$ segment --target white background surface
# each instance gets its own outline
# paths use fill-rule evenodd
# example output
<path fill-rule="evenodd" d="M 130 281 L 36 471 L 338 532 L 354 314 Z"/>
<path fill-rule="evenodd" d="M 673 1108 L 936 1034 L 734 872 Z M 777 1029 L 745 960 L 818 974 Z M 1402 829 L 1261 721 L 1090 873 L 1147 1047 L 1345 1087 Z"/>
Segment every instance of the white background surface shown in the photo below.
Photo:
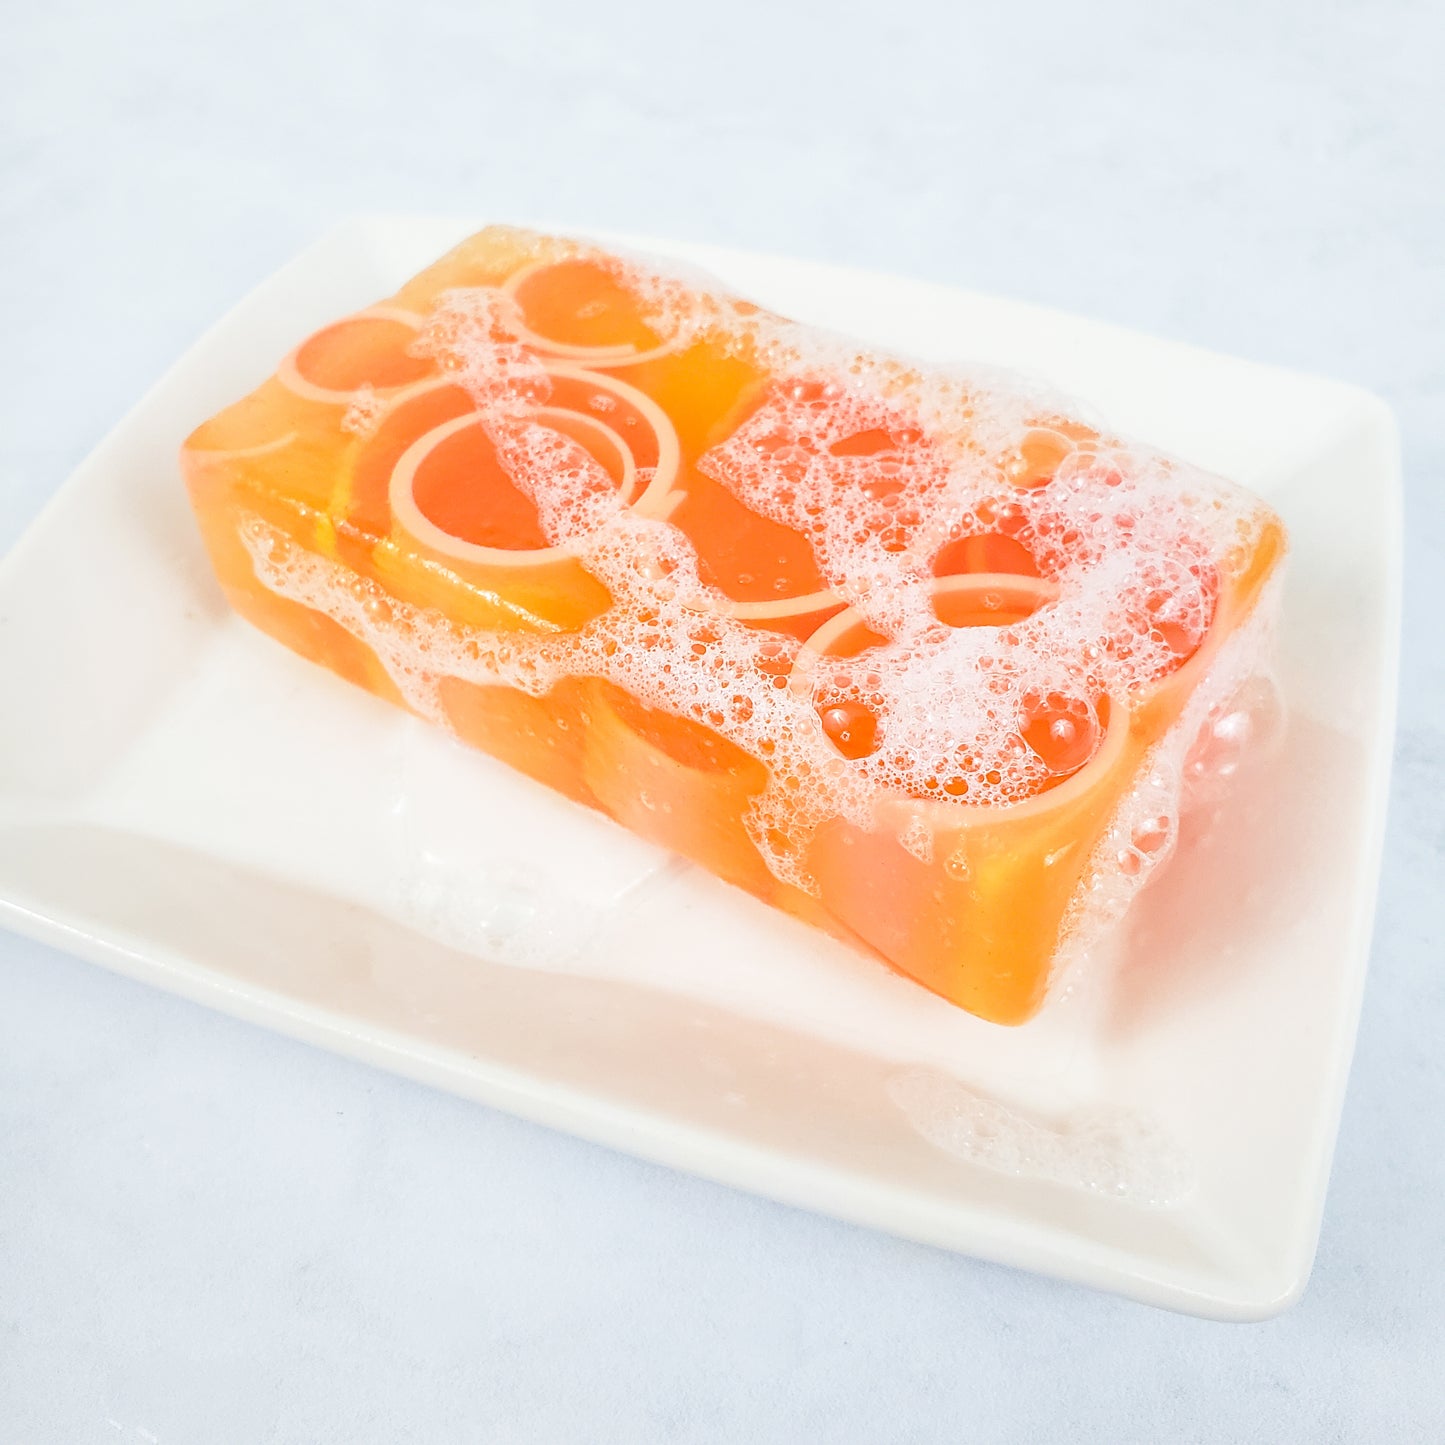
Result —
<path fill-rule="evenodd" d="M 1445 1350 L 1445 931 L 1433 893 L 1445 879 L 1445 661 L 1440 640 L 1445 470 L 1445 21 L 1434 5 L 1219 5 L 1188 21 L 1160 6 L 891 5 L 804 24 L 784 5 L 610 9 L 601 5 L 250 6 L 241 17 L 203 4 L 17 5 L 0 12 L 0 550 L 10 545 L 75 463 L 207 323 L 300 246 L 352 210 L 430 210 L 631 229 L 838 260 L 1006 293 L 1369 385 L 1396 404 L 1404 427 L 1409 537 L 1401 740 L 1373 970 L 1314 1285 L 1292 1314 L 1260 1327 L 1204 1324 L 911 1246 L 642 1165 L 269 1036 L 0 935 L 0 1444 L 533 1441 L 1432 1441 L 1445 1437 L 1445 1399 L 1433 1368 Z"/>

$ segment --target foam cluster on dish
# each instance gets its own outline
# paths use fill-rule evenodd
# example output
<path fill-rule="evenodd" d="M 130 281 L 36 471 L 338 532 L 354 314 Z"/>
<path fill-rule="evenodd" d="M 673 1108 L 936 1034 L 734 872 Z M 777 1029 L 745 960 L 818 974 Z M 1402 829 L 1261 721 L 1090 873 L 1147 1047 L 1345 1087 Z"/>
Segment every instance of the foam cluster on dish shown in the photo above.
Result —
<path fill-rule="evenodd" d="M 888 1079 L 887 1094 L 922 1137 L 939 1150 L 966 1163 L 1023 1180 L 1051 1183 L 1150 1209 L 1176 1207 L 1193 1193 L 1197 1184 L 1194 1162 L 1157 1120 L 1133 1111 L 1106 1107 L 1077 1111 L 1055 1122 L 1009 1106 L 936 1069 L 918 1067 L 898 1070 Z"/>
<path fill-rule="evenodd" d="M 1048 954 L 1061 960 L 1116 920 L 1172 847 L 1186 790 L 1229 768 L 1230 740 L 1247 731 L 1267 659 L 1283 532 L 1266 506 L 1229 482 L 1101 430 L 1035 384 L 982 370 L 926 368 L 766 313 L 710 282 L 558 239 L 505 231 L 481 245 L 471 266 L 439 262 L 436 278 L 358 317 L 395 333 L 322 381 L 301 347 L 276 373 L 295 400 L 335 414 L 338 471 L 350 479 L 281 511 L 246 504 L 247 486 L 233 486 L 234 525 L 256 582 L 353 638 L 408 707 L 459 731 L 448 685 L 536 699 L 541 740 L 557 760 L 581 750 L 571 776 L 521 765 L 762 896 L 846 933 L 925 983 L 988 1016 L 931 952 L 968 951 L 968 928 L 1011 906 L 1000 873 L 1015 868 L 1013 907 L 1056 908 Z M 897 875 L 899 909 L 926 892 L 939 919 L 931 934 L 898 942 L 903 924 L 842 911 L 879 876 Z M 247 449 L 194 445 L 193 480 Z M 993 1015 L 1027 1017 L 1042 996 L 1036 980 Z M 597 601 L 568 608 L 583 585 L 549 578 L 579 568 Z M 380 476 L 368 515 L 357 499 L 371 470 Z M 611 794 L 636 796 L 648 821 Z"/>
<path fill-rule="evenodd" d="M 569 896 L 565 908 L 559 908 L 556 893 L 537 872 L 515 864 L 493 870 L 485 879 L 461 870 L 424 850 L 397 869 L 391 881 L 391 896 L 381 902 L 419 932 L 453 948 L 486 956 L 490 961 L 516 968 L 566 970 L 607 922 L 602 910 Z"/>

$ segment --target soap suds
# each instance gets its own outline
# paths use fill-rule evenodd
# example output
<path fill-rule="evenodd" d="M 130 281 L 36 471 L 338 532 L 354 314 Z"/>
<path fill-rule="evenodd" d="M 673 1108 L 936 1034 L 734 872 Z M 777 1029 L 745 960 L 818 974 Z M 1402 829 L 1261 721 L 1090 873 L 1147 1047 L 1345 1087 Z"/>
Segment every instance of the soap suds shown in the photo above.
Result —
<path fill-rule="evenodd" d="M 917 1067 L 897 1071 L 887 1082 L 888 1095 L 920 1135 L 937 1149 L 969 1164 L 1019 1179 L 1043 1181 L 1143 1207 L 1166 1208 L 1184 1203 L 1197 1187 L 1192 1159 L 1156 1120 L 1129 1110 L 1110 1108 L 1085 1109 L 1052 1121 L 1009 1106 L 936 1069 Z"/>

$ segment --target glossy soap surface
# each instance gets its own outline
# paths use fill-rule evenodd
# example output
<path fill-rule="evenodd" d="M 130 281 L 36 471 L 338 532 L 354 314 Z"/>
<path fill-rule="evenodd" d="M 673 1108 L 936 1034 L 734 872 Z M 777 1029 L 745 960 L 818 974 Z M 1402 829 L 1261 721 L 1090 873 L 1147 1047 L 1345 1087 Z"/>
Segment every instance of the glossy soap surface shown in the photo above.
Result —
<path fill-rule="evenodd" d="M 696 279 L 559 239 L 493 227 L 467 241 L 385 301 L 308 337 L 260 388 L 197 429 L 182 452 L 186 476 L 213 564 L 235 608 L 288 645 L 766 900 L 868 948 L 936 992 L 988 1019 L 1018 1023 L 1036 1012 L 1059 960 L 1113 921 L 1170 850 L 1190 777 L 1226 772 L 1251 723 L 1246 698 L 1267 646 L 1261 598 L 1284 548 L 1273 513 L 1230 485 L 1110 436 L 1055 399 L 1003 377 L 926 369 L 794 326 Z"/>

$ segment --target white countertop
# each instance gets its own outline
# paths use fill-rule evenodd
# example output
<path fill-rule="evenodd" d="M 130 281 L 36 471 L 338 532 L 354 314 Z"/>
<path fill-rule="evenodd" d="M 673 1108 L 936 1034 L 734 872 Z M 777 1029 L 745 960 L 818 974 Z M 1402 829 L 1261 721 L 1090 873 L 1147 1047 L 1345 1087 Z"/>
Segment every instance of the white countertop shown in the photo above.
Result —
<path fill-rule="evenodd" d="M 350 211 L 436 211 L 673 235 L 859 264 L 1003 293 L 1371 386 L 1399 409 L 1407 471 L 1406 645 L 1398 764 L 1373 967 L 1314 1283 L 1292 1313 L 1260 1326 L 1210 1325 L 920 1248 L 644 1165 L 269 1035 L 0 934 L 0 1445 L 654 1441 L 1387 1441 L 1445 1438 L 1445 1397 L 1436 1372 L 1445 1339 L 1445 924 L 1445 646 L 1445 359 L 1445 17 L 1425 4 L 1218 4 L 1187 24 L 1165 6 L 1025 7 L 907 3 L 802 22 L 803 5 L 621 7 L 252 3 L 241 18 L 217 6 L 143 1 L 13 7 L 0 28 L 0 552 L 9 547 L 70 470 L 200 330 L 289 255 Z"/>

